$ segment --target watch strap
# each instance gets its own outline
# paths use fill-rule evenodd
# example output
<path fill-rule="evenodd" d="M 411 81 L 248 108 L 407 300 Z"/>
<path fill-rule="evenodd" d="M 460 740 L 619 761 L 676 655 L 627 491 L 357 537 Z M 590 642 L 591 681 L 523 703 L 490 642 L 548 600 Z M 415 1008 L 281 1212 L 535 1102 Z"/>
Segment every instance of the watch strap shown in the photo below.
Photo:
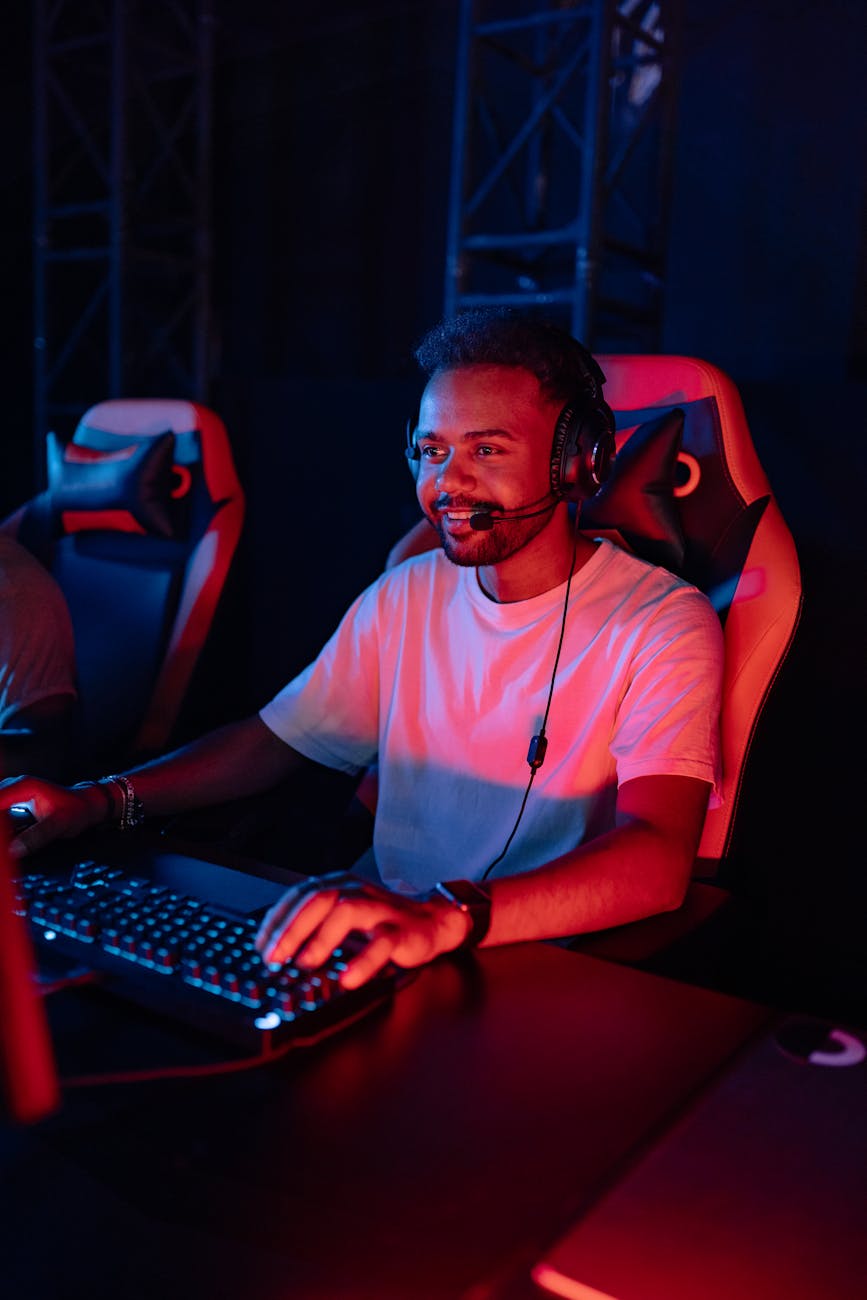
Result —
<path fill-rule="evenodd" d="M 469 880 L 439 881 L 435 887 L 435 892 L 442 896 L 456 908 L 466 914 L 470 920 L 470 927 L 465 938 L 459 946 L 461 949 L 477 947 L 487 935 L 490 926 L 491 912 L 491 898 L 489 892 L 481 886 Z"/>

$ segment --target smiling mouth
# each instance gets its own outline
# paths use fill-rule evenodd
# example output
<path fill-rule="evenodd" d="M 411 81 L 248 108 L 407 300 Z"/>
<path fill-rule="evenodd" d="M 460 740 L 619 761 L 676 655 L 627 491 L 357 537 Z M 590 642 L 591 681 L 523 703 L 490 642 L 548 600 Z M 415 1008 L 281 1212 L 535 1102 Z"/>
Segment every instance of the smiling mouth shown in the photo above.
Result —
<path fill-rule="evenodd" d="M 496 511 L 501 508 L 496 503 L 485 501 L 469 503 L 438 503 L 435 507 L 436 513 L 440 518 L 450 522 L 459 523 L 465 522 L 477 515 Z"/>

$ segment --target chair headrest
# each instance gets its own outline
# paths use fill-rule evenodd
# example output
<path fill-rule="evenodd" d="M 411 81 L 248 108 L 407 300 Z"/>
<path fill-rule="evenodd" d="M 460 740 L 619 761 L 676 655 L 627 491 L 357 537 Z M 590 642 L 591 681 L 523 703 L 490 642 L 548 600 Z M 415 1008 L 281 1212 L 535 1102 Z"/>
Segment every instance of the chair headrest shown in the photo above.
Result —
<path fill-rule="evenodd" d="M 124 440 L 116 450 L 99 450 L 73 441 L 64 446 L 53 433 L 47 437 L 48 482 L 47 495 L 55 535 L 103 529 L 154 535 L 165 538 L 177 537 L 180 523 L 172 506 L 173 496 L 184 486 L 173 470 L 175 435 L 165 430 L 155 438 Z"/>
<path fill-rule="evenodd" d="M 582 504 L 578 525 L 584 533 L 611 536 L 645 560 L 665 567 L 678 574 L 682 572 L 685 544 L 675 497 L 678 456 L 681 447 L 684 419 L 683 410 L 674 407 L 620 433 L 612 473 L 597 493 Z"/>
<path fill-rule="evenodd" d="M 102 401 L 89 408 L 82 418 L 79 427 L 105 431 L 113 434 L 143 437 L 158 435 L 167 430 L 180 434 L 195 430 L 199 427 L 200 411 L 194 404 L 183 399 L 165 398 L 123 398 Z"/>

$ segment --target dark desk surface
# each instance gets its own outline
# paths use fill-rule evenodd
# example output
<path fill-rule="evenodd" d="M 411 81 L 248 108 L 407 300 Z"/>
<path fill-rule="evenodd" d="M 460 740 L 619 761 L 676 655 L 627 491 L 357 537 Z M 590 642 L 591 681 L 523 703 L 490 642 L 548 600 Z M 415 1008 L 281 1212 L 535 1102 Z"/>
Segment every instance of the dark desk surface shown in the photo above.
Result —
<path fill-rule="evenodd" d="M 609 1296 L 624 1300 L 855 1300 L 867 1296 L 867 1036 L 816 1020 L 786 1017 L 741 1053 L 678 1116 L 673 1125 L 620 1176 L 541 1259 L 534 1273 L 547 1296 Z"/>
<path fill-rule="evenodd" d="M 530 1267 L 633 1155 L 770 1020 L 769 1010 L 539 943 L 491 951 L 461 962 L 446 959 L 425 970 L 383 1010 L 327 1042 L 260 1069 L 231 1075 L 67 1090 L 61 1113 L 31 1130 L 3 1131 L 2 1254 L 5 1294 L 18 1300 L 231 1296 L 310 1300 L 469 1300 L 531 1293 Z M 52 1017 L 61 1072 L 152 1066 L 201 1057 L 182 1031 L 90 989 L 53 998 Z"/>

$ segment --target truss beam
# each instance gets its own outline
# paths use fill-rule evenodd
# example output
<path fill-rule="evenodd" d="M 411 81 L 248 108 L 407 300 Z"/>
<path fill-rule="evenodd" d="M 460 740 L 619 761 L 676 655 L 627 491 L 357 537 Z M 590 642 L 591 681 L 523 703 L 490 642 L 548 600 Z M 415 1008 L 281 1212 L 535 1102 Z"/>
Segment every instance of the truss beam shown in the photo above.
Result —
<path fill-rule="evenodd" d="M 476 304 L 509 304 L 548 310 L 591 346 L 657 350 L 660 344 L 676 92 L 679 72 L 680 0 L 565 0 L 555 8 L 530 0 L 462 0 L 457 53 L 445 292 L 446 315 Z"/>
<path fill-rule="evenodd" d="M 59 420 L 75 420 L 95 401 L 122 395 L 180 395 L 207 401 L 212 362 L 211 251 L 211 133 L 213 62 L 213 0 L 37 0 L 34 9 L 34 413 L 36 454 L 41 466 L 45 433 Z"/>

